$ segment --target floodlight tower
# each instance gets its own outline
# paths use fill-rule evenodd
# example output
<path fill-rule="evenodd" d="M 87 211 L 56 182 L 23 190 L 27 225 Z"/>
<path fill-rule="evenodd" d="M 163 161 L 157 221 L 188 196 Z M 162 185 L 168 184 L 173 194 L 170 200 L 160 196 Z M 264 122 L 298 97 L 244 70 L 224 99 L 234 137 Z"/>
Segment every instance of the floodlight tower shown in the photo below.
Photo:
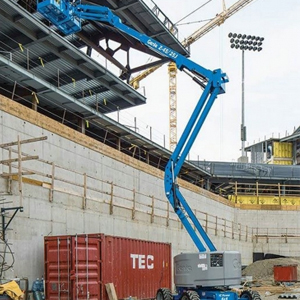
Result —
<path fill-rule="evenodd" d="M 242 50 L 242 107 L 241 130 L 241 142 L 242 140 L 241 152 L 242 156 L 241 157 L 241 162 L 248 162 L 246 157 L 245 148 L 245 141 L 247 140 L 246 136 L 245 115 L 245 108 L 244 85 L 244 74 L 245 76 L 244 67 L 244 54 L 245 50 L 253 51 L 255 52 L 256 51 L 260 52 L 262 49 L 262 43 L 264 39 L 263 37 L 247 35 L 245 34 L 229 33 L 228 36 L 230 39 L 230 47 L 233 49 L 238 49 Z"/>

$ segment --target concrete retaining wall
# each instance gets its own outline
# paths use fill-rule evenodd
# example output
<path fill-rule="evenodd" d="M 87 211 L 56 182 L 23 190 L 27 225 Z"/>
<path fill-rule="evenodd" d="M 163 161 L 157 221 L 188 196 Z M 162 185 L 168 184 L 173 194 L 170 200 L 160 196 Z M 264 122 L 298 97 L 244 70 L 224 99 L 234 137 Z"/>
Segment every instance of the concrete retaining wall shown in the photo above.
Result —
<path fill-rule="evenodd" d="M 24 211 L 18 213 L 11 223 L 7 232 L 7 237 L 15 256 L 14 268 L 5 273 L 6 277 L 28 277 L 31 281 L 43 275 L 43 237 L 49 235 L 95 233 L 99 232 L 111 235 L 136 238 L 161 242 L 172 243 L 173 255 L 183 252 L 197 251 L 192 241 L 168 205 L 164 195 L 163 180 L 163 172 L 108 147 L 16 103 L 0 97 L 0 138 L 2 144 L 25 139 L 46 136 L 48 140 L 22 145 L 22 152 L 32 155 L 38 155 L 40 159 L 22 163 L 22 169 L 32 169 L 36 171 L 35 175 L 24 175 L 22 186 L 22 198 L 20 198 L 18 177 L 13 180 L 11 194 L 8 194 L 8 179 L 0 178 L 0 188 L 6 207 L 23 205 Z M 237 250 L 241 252 L 243 265 L 252 262 L 253 243 L 250 227 L 259 222 L 254 220 L 257 213 L 237 210 L 232 203 L 186 182 L 180 181 L 181 190 L 198 217 L 207 229 L 208 233 L 218 250 Z M 267 212 L 261 212 L 265 225 L 272 226 L 273 216 L 269 216 Z M 2 159 L 8 159 L 8 150 L 1 149 Z M 8 167 L 0 164 L 2 173 L 8 171 Z M 12 260 L 8 254 L 6 258 L 9 264 Z M 254 249 L 262 248 L 256 243 Z M 55 173 L 55 180 L 50 176 Z"/>
<path fill-rule="evenodd" d="M 284 210 L 289 208 L 282 205 L 281 210 L 242 210 L 236 209 L 237 222 L 239 222 L 252 228 L 253 248 L 253 252 L 257 252 L 266 254 L 270 253 L 285 256 L 299 257 L 300 255 L 299 245 L 300 239 L 300 211 Z"/>

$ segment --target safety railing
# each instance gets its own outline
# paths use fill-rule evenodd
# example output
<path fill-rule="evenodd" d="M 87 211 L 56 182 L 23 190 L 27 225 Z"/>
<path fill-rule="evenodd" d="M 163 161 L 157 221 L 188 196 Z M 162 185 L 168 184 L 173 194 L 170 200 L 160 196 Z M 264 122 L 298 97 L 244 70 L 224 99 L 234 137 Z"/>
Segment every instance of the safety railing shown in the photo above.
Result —
<path fill-rule="evenodd" d="M 297 243 L 298 245 L 300 238 L 300 229 L 298 228 L 262 228 L 256 227 L 258 228 L 252 228 L 252 238 L 254 243 L 271 243 L 275 242 L 280 244 L 285 243 Z"/>
<path fill-rule="evenodd" d="M 17 190 L 23 197 L 27 196 L 21 186 L 25 184 L 33 184 L 49 190 L 49 202 L 57 202 L 67 205 L 70 198 L 76 206 L 84 211 L 97 208 L 99 212 L 105 212 L 110 215 L 122 214 L 126 211 L 125 215 L 133 220 L 151 223 L 157 223 L 167 227 L 183 227 L 166 198 L 162 197 L 163 182 L 152 187 L 153 194 L 144 193 L 143 183 L 138 177 L 126 176 L 120 176 L 119 180 L 112 181 L 104 179 L 105 175 L 95 176 L 96 172 L 78 172 L 76 167 L 72 168 L 54 163 L 24 152 L 32 149 L 31 142 L 43 143 L 48 138 L 44 136 L 25 140 L 20 140 L 1 145 L 3 155 L 2 162 L 2 177 L 7 179 L 8 195 L 13 193 L 13 182 L 17 181 L 19 186 Z M 193 211 L 208 235 L 241 241 L 250 242 L 262 242 L 278 241 L 288 243 L 299 239 L 300 233 L 299 228 L 262 228 L 246 226 L 241 223 L 206 212 L 197 208 Z M 48 143 L 48 150 L 53 152 L 53 157 L 64 155 L 61 151 L 55 151 L 56 146 Z M 62 163 L 70 164 L 66 158 Z"/>
<path fill-rule="evenodd" d="M 58 201 L 63 204 L 64 199 L 71 199 L 76 202 L 76 207 L 86 210 L 97 207 L 99 212 L 103 210 L 111 215 L 116 215 L 120 213 L 120 209 L 133 220 L 141 219 L 145 222 L 162 224 L 167 227 L 183 226 L 167 200 L 162 195 L 163 188 L 161 180 L 161 187 L 157 186 L 153 187 L 156 192 L 152 194 L 144 193 L 143 182 L 135 181 L 138 179 L 128 176 L 121 176 L 119 181 L 106 180 L 86 172 L 78 172 L 75 168 L 71 168 L 54 163 L 37 157 L 33 157 L 29 154 L 25 153 L 31 147 L 26 148 L 23 141 L 20 139 L 17 145 L 22 146 L 22 150 L 14 147 L 10 147 L 8 143 L 3 149 L 3 153 L 7 152 L 7 157 L 3 157 L 2 172 L 1 177 L 7 178 L 10 189 L 10 193 L 13 191 L 12 186 L 14 181 L 18 181 L 20 186 L 25 183 L 29 184 L 33 184 L 49 190 L 49 197 L 48 201 L 53 202 Z M 251 241 L 251 230 L 246 226 L 195 208 L 194 213 L 208 234 L 242 241 Z M 48 144 L 49 150 L 53 146 L 53 155 L 64 155 L 59 151 L 55 151 L 55 145 Z M 14 159 L 21 151 L 23 159 Z M 19 174 L 23 174 L 20 181 Z M 34 159 L 29 162 L 29 157 Z M 68 163 L 67 158 L 64 162 Z M 23 190 L 22 195 L 25 196 Z"/>
<path fill-rule="evenodd" d="M 145 0 L 141 1 L 144 2 L 152 11 L 157 17 L 164 25 L 170 32 L 172 34 L 178 39 L 178 29 L 174 23 L 167 17 L 157 5 L 154 1 L 150 0 Z"/>
<path fill-rule="evenodd" d="M 236 203 L 243 204 L 248 204 L 271 205 L 300 205 L 300 185 L 290 184 L 284 184 L 278 183 L 274 184 L 262 183 L 257 182 L 253 183 L 245 183 L 233 182 L 231 190 L 232 194 L 228 196 L 229 200 Z"/>

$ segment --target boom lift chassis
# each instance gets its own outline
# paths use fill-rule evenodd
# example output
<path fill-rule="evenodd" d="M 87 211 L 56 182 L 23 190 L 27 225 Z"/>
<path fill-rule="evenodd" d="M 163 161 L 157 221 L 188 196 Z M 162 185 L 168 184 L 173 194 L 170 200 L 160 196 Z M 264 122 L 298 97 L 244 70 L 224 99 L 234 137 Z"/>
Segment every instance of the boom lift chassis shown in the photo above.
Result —
<path fill-rule="evenodd" d="M 166 288 L 159 289 L 156 296 L 157 300 L 236 300 L 240 298 L 251 300 L 261 300 L 258 292 L 244 291 L 240 295 L 231 291 L 230 286 L 241 285 L 241 254 L 235 251 L 217 251 L 215 247 L 194 214 L 192 210 L 179 190 L 177 178 L 183 164 L 208 114 L 215 100 L 219 94 L 225 93 L 225 85 L 228 81 L 227 75 L 219 69 L 211 71 L 201 66 L 159 42 L 123 24 L 120 19 L 111 10 L 106 7 L 94 5 L 82 4 L 76 1 L 64 0 L 38 0 L 37 8 L 40 13 L 66 35 L 72 34 L 81 30 L 81 20 L 91 20 L 104 23 L 134 38 L 142 44 L 163 56 L 170 61 L 176 63 L 178 69 L 186 73 L 203 89 L 202 93 L 179 141 L 166 166 L 164 180 L 166 196 L 198 249 L 199 253 L 183 253 L 174 257 L 174 281 L 177 294 L 172 294 L 170 290 Z"/>

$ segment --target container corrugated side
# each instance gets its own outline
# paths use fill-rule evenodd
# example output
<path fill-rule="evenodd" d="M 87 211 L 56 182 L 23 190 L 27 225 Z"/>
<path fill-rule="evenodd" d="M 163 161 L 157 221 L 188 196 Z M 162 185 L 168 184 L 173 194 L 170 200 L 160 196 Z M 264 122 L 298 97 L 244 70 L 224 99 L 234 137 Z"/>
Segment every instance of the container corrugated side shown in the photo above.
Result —
<path fill-rule="evenodd" d="M 158 288 L 163 287 L 171 288 L 171 246 L 168 244 L 110 236 L 105 236 L 105 262 L 103 265 L 103 278 L 105 282 L 113 282 L 115 286 L 116 291 L 119 298 L 137 297 L 139 299 L 143 299 L 154 298 Z"/>
<path fill-rule="evenodd" d="M 45 237 L 45 284 L 46 300 L 100 299 L 109 300 L 105 288 L 105 283 L 113 283 L 115 287 L 118 299 L 123 299 L 131 296 L 140 299 L 145 299 L 154 298 L 158 288 L 163 287 L 171 288 L 171 245 L 169 244 L 120 237 L 108 236 L 101 234 L 90 234 L 86 235 Z"/>

